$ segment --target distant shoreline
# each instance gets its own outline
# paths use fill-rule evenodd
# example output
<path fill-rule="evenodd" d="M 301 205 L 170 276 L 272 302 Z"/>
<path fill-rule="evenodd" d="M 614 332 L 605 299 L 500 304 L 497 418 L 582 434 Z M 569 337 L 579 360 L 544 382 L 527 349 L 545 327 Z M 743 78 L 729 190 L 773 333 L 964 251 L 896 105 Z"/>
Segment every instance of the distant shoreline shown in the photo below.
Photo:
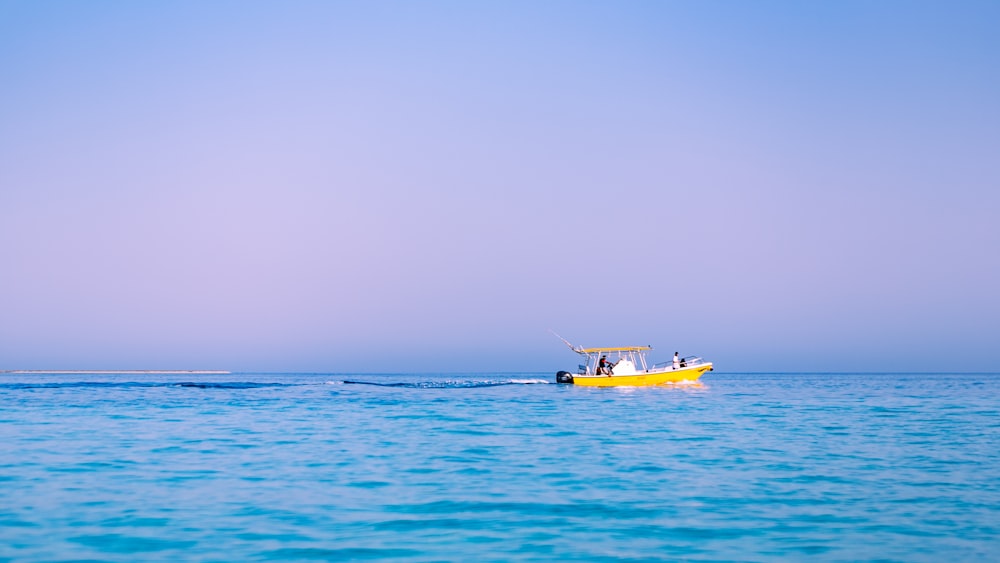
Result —
<path fill-rule="evenodd" d="M 144 374 L 209 374 L 213 375 L 224 374 L 231 374 L 231 371 L 215 370 L 0 370 L 0 373 L 9 374 L 121 374 L 125 375 Z"/>

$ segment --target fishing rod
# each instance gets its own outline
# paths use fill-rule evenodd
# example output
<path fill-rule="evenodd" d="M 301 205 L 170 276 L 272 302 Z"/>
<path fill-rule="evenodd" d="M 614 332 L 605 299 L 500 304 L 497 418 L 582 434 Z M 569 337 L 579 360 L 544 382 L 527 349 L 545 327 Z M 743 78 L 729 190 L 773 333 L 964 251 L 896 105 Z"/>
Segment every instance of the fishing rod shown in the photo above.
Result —
<path fill-rule="evenodd" d="M 572 350 L 577 353 L 582 353 L 582 347 L 576 347 L 569 342 L 569 341 L 562 337 L 552 329 L 547 330 L 563 342 Z"/>

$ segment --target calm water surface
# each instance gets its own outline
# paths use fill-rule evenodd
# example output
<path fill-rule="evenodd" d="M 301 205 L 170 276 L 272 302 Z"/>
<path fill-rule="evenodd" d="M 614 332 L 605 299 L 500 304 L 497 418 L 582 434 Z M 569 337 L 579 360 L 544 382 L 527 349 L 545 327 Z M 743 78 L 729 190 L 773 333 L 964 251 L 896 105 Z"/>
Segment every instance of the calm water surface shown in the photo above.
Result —
<path fill-rule="evenodd" d="M 701 386 L 595 389 L 550 384 L 552 373 L 503 375 L 314 375 L 310 374 L 158 375 L 0 375 L 0 561 L 312 560 L 378 559 L 409 561 L 452 560 L 799 560 L 1000 561 L 1000 374 L 707 374 Z"/>

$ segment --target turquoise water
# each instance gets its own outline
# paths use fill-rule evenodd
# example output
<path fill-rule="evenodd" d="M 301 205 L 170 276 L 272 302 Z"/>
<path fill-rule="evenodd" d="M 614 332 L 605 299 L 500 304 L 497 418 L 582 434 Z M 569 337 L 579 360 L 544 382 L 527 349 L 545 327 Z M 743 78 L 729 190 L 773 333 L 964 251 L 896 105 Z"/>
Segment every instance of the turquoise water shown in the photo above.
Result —
<path fill-rule="evenodd" d="M 399 375 L 248 374 L 188 376 L 0 375 L 0 561 L 313 560 L 378 559 L 398 561 L 465 560 L 815 560 L 1000 561 L 1000 374 L 727 374 L 707 373 L 701 386 L 593 390 L 549 383 L 555 374 Z"/>

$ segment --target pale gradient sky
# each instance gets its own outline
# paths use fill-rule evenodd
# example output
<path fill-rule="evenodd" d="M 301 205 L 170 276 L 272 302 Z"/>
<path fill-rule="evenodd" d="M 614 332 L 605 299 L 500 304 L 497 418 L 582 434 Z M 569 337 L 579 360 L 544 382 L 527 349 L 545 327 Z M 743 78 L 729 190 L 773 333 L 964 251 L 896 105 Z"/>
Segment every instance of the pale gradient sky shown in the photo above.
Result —
<path fill-rule="evenodd" d="M 1000 371 L 1000 2 L 824 2 L 61 2 L 0 0 L 0 369 L 189 369 L 344 371 L 557 371 L 578 362 L 546 329 L 588 346 L 653 344 L 657 361 L 677 351 L 714 360 L 719 371 Z"/>

